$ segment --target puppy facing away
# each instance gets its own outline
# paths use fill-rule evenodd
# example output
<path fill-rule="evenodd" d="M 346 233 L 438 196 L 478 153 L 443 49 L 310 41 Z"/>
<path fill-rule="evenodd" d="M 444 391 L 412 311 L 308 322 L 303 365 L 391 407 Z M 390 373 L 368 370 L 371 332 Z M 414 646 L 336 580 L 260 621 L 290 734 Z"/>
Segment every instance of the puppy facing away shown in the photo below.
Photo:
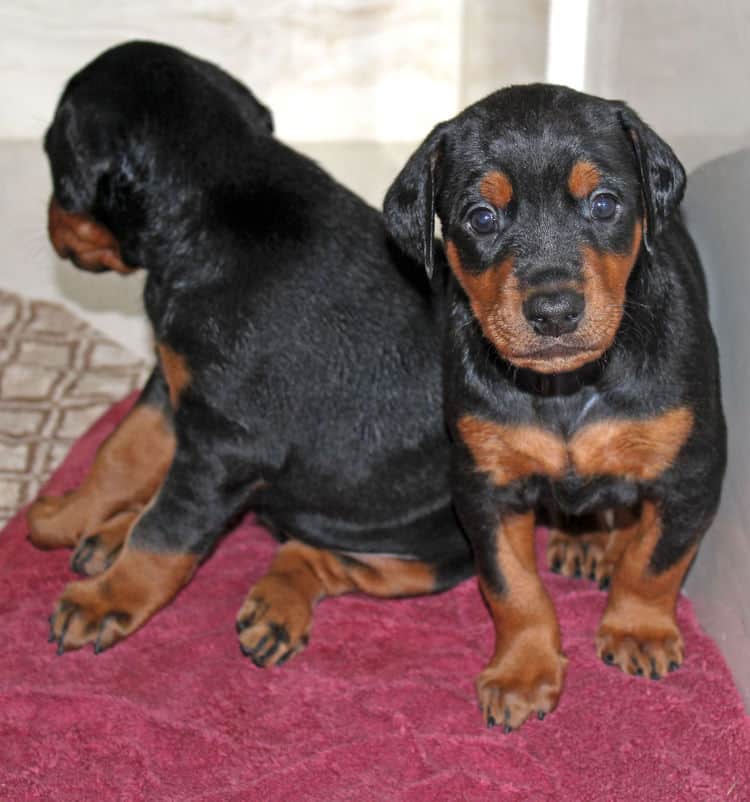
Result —
<path fill-rule="evenodd" d="M 554 86 L 530 85 L 500 90 L 434 129 L 408 162 L 385 197 L 386 222 L 397 243 L 432 271 L 434 214 L 441 222 L 446 254 L 444 358 L 446 413 L 453 438 L 452 481 L 456 509 L 475 550 L 480 584 L 496 628 L 494 653 L 476 684 L 486 722 L 511 731 L 533 715 L 543 718 L 558 703 L 566 668 L 557 619 L 535 565 L 534 532 L 538 520 L 552 521 L 547 557 L 553 570 L 597 580 L 610 592 L 595 644 L 599 657 L 629 673 L 658 679 L 683 662 L 683 642 L 674 614 L 680 585 L 717 508 L 725 465 L 726 435 L 721 406 L 716 345 L 708 318 L 706 287 L 696 251 L 676 212 L 686 184 L 683 168 L 670 148 L 626 105 Z"/>
<path fill-rule="evenodd" d="M 383 597 L 430 593 L 450 587 L 474 572 L 469 545 L 455 520 L 449 492 L 450 441 L 444 427 L 438 333 L 424 272 L 388 242 L 381 216 L 311 162 L 273 139 L 271 115 L 245 87 L 211 64 L 159 43 L 131 42 L 105 52 L 68 81 L 45 140 L 53 181 L 48 230 L 56 251 L 85 270 L 148 271 L 143 301 L 154 332 L 158 362 L 135 407 L 101 448 L 82 486 L 63 498 L 40 498 L 29 510 L 30 538 L 40 548 L 72 547 L 74 569 L 88 577 L 67 585 L 52 612 L 50 637 L 61 653 L 90 644 L 99 652 L 132 633 L 175 596 L 238 513 L 253 509 L 284 540 L 267 574 L 250 591 L 236 621 L 242 652 L 260 666 L 281 664 L 307 643 L 315 603 L 325 597 L 357 590 Z"/>

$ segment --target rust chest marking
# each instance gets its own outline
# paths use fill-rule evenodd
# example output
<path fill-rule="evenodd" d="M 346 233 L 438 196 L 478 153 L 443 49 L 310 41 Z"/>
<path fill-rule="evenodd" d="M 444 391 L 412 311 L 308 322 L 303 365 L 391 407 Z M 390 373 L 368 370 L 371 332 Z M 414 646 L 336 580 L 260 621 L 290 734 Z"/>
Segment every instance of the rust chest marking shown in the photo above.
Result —
<path fill-rule="evenodd" d="M 555 433 L 533 425 L 507 426 L 473 416 L 465 416 L 457 423 L 460 436 L 470 450 L 478 470 L 488 474 L 494 484 L 500 487 L 536 474 L 559 480 L 571 469 L 581 476 L 606 475 L 636 481 L 654 480 L 671 465 L 689 436 L 693 426 L 693 413 L 685 407 L 678 407 L 652 418 L 640 420 L 614 419 L 594 422 L 580 429 L 568 440 Z"/>

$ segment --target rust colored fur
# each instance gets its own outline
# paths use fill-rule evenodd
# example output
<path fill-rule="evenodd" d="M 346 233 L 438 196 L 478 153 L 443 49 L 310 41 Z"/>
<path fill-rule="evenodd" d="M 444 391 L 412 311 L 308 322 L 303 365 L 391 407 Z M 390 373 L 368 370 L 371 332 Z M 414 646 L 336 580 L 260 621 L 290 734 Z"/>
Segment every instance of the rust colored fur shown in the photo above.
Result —
<path fill-rule="evenodd" d="M 582 476 L 604 475 L 639 480 L 655 479 L 672 464 L 693 428 L 693 415 L 687 408 L 679 407 L 647 420 L 627 420 L 609 419 L 592 423 L 581 428 L 567 441 L 554 433 L 535 426 L 509 426 L 469 416 L 459 419 L 458 430 L 471 452 L 478 470 L 489 474 L 493 482 L 500 487 L 535 474 L 559 479 L 571 468 Z"/>
<path fill-rule="evenodd" d="M 304 648 L 308 639 L 315 606 L 325 597 L 358 591 L 381 597 L 406 596 L 433 592 L 436 588 L 435 570 L 424 562 L 370 554 L 341 554 L 312 547 L 298 541 L 289 541 L 280 548 L 268 572 L 251 590 L 237 617 L 237 627 L 243 652 L 257 664 L 263 666 L 279 665 Z"/>
<path fill-rule="evenodd" d="M 497 208 L 504 209 L 508 206 L 513 196 L 513 191 L 511 182 L 507 175 L 499 171 L 489 171 L 482 180 L 480 184 L 480 193 L 485 199 Z"/>
<path fill-rule="evenodd" d="M 581 160 L 574 164 L 569 175 L 567 184 L 570 192 L 576 199 L 583 199 L 587 197 L 598 187 L 601 180 L 601 175 L 597 167 L 589 161 Z"/>

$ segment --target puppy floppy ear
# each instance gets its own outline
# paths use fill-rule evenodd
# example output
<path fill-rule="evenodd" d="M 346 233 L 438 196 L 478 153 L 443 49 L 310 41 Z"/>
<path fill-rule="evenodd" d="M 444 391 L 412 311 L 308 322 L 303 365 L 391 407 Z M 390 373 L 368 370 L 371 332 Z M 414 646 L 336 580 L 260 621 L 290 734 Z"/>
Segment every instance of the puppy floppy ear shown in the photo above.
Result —
<path fill-rule="evenodd" d="M 410 158 L 386 193 L 383 209 L 386 227 L 390 235 L 403 251 L 424 265 L 428 276 L 432 277 L 434 266 L 433 248 L 434 244 L 435 191 L 438 180 L 438 163 L 444 135 L 449 124 L 443 123 L 437 125 Z"/>
<path fill-rule="evenodd" d="M 663 140 L 625 104 L 618 104 L 618 115 L 621 123 L 631 140 L 639 168 L 646 215 L 643 238 L 645 247 L 649 253 L 653 253 L 653 242 L 677 209 L 682 199 L 686 183 L 685 171 L 681 163 L 667 143 Z"/>

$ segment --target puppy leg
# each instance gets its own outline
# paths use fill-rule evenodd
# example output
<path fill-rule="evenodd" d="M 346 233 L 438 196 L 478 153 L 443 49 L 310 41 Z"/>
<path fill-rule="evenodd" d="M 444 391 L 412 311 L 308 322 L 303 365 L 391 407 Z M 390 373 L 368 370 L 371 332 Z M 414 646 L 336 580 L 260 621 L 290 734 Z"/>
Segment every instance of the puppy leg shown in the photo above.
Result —
<path fill-rule="evenodd" d="M 342 554 L 314 548 L 297 541 L 290 541 L 281 546 L 267 574 L 253 587 L 238 614 L 236 624 L 242 652 L 260 667 L 281 665 L 304 648 L 308 642 L 315 605 L 327 596 L 334 596 L 353 591 L 360 591 L 380 597 L 406 596 L 429 593 L 438 589 L 439 582 L 436 569 L 425 562 L 366 554 Z"/>
<path fill-rule="evenodd" d="M 164 483 L 136 521 L 112 564 L 101 575 L 69 584 L 63 592 L 52 614 L 50 640 L 57 641 L 59 654 L 92 643 L 96 651 L 101 651 L 136 631 L 159 609 L 168 603 L 190 578 L 202 557 L 207 554 L 230 520 L 246 506 L 255 479 L 270 472 L 249 461 L 247 454 L 251 447 L 234 425 L 197 401 L 183 399 L 175 415 L 176 450 Z M 271 447 L 258 444 L 258 448 L 269 453 Z"/>
<path fill-rule="evenodd" d="M 522 514 L 504 513 L 493 537 L 477 550 L 481 589 L 495 624 L 495 647 L 492 659 L 479 676 L 476 683 L 480 706 L 488 725 L 502 724 L 506 733 L 518 727 L 530 716 L 535 714 L 541 719 L 556 707 L 562 688 L 567 662 L 562 652 L 559 626 L 552 603 L 537 573 L 534 549 L 534 516 L 532 512 Z"/>
<path fill-rule="evenodd" d="M 637 531 L 625 548 L 614 570 L 607 606 L 596 637 L 597 654 L 608 664 L 617 665 L 626 673 L 644 675 L 657 679 L 678 667 L 683 661 L 683 641 L 675 616 L 677 599 L 684 576 L 697 550 L 697 543 L 682 547 L 668 569 L 657 572 L 652 569 L 652 559 L 659 540 L 663 537 L 663 518 L 655 502 L 644 501 Z"/>
<path fill-rule="evenodd" d="M 78 546 L 72 562 L 78 572 L 90 574 L 106 567 L 122 543 L 134 520 L 162 482 L 174 454 L 175 440 L 171 422 L 171 411 L 166 384 L 157 368 L 151 376 L 136 405 L 99 449 L 91 469 L 79 488 L 63 497 L 41 497 L 29 508 L 30 541 L 39 548 L 47 549 Z"/>

